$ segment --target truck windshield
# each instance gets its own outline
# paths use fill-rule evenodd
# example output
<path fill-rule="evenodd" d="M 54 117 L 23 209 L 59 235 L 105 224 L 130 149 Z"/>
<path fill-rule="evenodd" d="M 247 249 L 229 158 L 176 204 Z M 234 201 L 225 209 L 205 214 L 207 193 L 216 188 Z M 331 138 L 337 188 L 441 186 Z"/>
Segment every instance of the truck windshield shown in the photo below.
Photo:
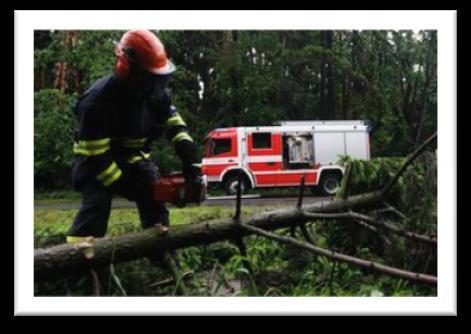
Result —
<path fill-rule="evenodd" d="M 231 151 L 231 139 L 227 138 L 229 139 L 209 139 L 207 143 L 207 154 L 208 156 L 212 156 L 221 154 L 226 153 Z"/>

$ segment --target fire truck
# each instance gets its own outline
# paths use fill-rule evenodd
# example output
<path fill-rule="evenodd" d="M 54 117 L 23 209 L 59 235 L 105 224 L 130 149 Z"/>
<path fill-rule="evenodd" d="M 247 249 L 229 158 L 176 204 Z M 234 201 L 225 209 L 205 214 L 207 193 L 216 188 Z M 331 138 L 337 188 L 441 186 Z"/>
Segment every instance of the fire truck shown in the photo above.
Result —
<path fill-rule="evenodd" d="M 202 163 L 202 172 L 206 176 L 209 186 L 223 187 L 228 195 L 233 195 L 237 192 L 238 176 L 241 172 L 241 188 L 243 194 L 252 188 L 289 187 L 299 186 L 304 175 L 305 185 L 326 195 L 333 196 L 339 187 L 345 169 L 336 163 L 341 155 L 348 155 L 352 158 L 370 160 L 370 142 L 369 135 L 372 125 L 367 121 L 283 121 L 273 126 L 219 128 L 210 132 L 205 140 L 205 151 Z"/>

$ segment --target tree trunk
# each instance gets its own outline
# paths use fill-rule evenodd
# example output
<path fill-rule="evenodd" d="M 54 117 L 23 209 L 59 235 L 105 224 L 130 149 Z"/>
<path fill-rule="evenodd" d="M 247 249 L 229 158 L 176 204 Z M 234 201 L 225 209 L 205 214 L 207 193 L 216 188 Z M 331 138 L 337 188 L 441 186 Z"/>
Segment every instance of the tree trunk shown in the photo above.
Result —
<path fill-rule="evenodd" d="M 324 49 L 323 58 L 321 64 L 320 92 L 321 112 L 321 117 L 323 120 L 330 119 L 335 119 L 335 111 L 334 106 L 335 102 L 334 95 L 334 84 L 333 79 L 332 66 L 330 56 L 330 52 L 332 47 L 333 41 L 333 31 L 321 31 L 320 33 L 321 43 Z"/>
<path fill-rule="evenodd" d="M 234 126 L 239 126 L 240 120 L 241 106 L 239 92 L 239 74 L 237 65 L 238 57 L 236 46 L 238 38 L 238 31 L 224 31 L 223 35 L 222 54 L 224 67 L 227 74 L 229 86 L 232 92 L 226 107 L 229 115 L 237 115 L 237 117 L 232 117 L 228 119 L 230 124 Z"/>
<path fill-rule="evenodd" d="M 432 58 L 433 54 L 432 51 L 436 43 L 435 35 L 431 35 L 428 47 L 425 68 L 425 81 L 422 93 L 420 113 L 419 120 L 417 128 L 416 135 L 415 148 L 419 145 L 426 113 L 427 109 L 427 102 L 429 91 L 435 71 L 435 63 Z"/>
<path fill-rule="evenodd" d="M 325 120 L 327 116 L 325 115 L 327 114 L 326 107 L 326 76 L 325 65 L 324 61 L 321 62 L 320 77 L 320 116 L 322 120 Z"/>
<path fill-rule="evenodd" d="M 67 63 L 65 62 L 58 62 L 57 64 L 56 62 L 56 67 L 54 83 L 54 88 L 64 91 L 67 87 L 66 83 Z"/>
<path fill-rule="evenodd" d="M 326 62 L 327 68 L 327 107 L 327 113 L 329 119 L 336 119 L 335 110 L 335 106 L 334 83 L 334 79 L 333 75 L 331 55 L 329 53 L 328 57 L 328 61 Z M 325 46 L 330 52 L 332 48 L 333 40 L 333 31 L 327 31 L 325 38 Z"/>
<path fill-rule="evenodd" d="M 344 120 L 350 119 L 349 114 L 350 114 L 349 110 L 350 102 L 350 86 L 351 86 L 349 78 L 347 76 L 342 82 L 342 116 Z"/>
<path fill-rule="evenodd" d="M 232 219 L 219 219 L 208 222 L 197 224 L 174 226 L 167 235 L 159 235 L 156 229 L 150 229 L 140 232 L 105 238 L 96 240 L 91 247 L 81 247 L 77 245 L 63 244 L 48 248 L 36 249 L 34 257 L 35 269 L 35 280 L 48 279 L 73 273 L 87 271 L 91 269 L 109 265 L 112 258 L 114 263 L 128 261 L 154 255 L 165 250 L 183 248 L 226 240 L 231 240 L 243 237 L 252 233 L 243 229 Z M 303 210 L 309 212 L 335 212 L 378 205 L 382 202 L 383 194 L 380 190 L 339 200 L 328 200 L 304 206 Z M 272 230 L 289 227 L 293 224 L 308 220 L 299 209 L 293 208 L 268 212 L 249 218 L 240 219 L 242 223 L 251 225 L 268 230 Z"/>

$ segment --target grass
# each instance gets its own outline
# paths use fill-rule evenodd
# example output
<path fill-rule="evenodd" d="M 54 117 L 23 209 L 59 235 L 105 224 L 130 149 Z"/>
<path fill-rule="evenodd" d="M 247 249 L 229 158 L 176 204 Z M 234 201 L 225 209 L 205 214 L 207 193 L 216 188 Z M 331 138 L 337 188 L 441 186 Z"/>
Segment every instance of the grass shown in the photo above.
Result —
<path fill-rule="evenodd" d="M 70 189 L 48 190 L 40 190 L 36 189 L 34 195 L 35 203 L 45 203 L 43 204 L 60 202 L 75 201 L 80 200 L 81 194 Z M 267 197 L 288 196 L 297 196 L 299 193 L 299 187 L 285 187 L 283 188 L 261 188 L 253 189 L 249 190 L 249 194 L 259 194 L 263 197 Z M 226 194 L 223 189 L 216 188 L 212 189 L 208 189 L 208 196 L 225 196 Z M 306 190 L 305 195 L 310 194 Z"/>
<path fill-rule="evenodd" d="M 68 200 L 78 200 L 81 198 L 81 194 L 70 189 L 56 190 L 47 190 L 35 189 L 34 196 L 35 201 L 38 200 L 47 200 L 45 201 L 57 200 L 61 201 Z"/>
<path fill-rule="evenodd" d="M 42 247 L 57 243 L 64 242 L 66 234 L 70 227 L 77 213 L 77 209 L 56 210 L 52 209 L 35 209 L 34 214 L 35 230 L 34 228 L 35 242 L 35 247 Z M 229 207 L 201 207 L 175 208 L 169 208 L 171 225 L 175 225 L 196 223 L 207 220 L 233 216 L 234 209 Z M 126 233 L 139 231 L 141 229 L 138 213 L 136 209 L 122 209 L 118 208 L 111 211 L 108 227 L 108 235 L 112 236 Z M 243 214 L 250 214 L 262 211 L 262 208 L 254 207 L 243 208 Z"/>

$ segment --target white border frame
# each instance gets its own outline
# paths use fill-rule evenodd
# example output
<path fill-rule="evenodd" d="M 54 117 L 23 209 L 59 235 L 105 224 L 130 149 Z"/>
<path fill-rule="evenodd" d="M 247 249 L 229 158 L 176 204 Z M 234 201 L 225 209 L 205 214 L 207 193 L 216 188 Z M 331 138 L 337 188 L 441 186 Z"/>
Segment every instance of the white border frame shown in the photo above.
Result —
<path fill-rule="evenodd" d="M 456 16 L 457 11 L 189 11 L 15 11 L 15 18 L 15 193 L 15 315 L 46 314 L 201 314 L 205 313 L 218 314 L 385 314 L 456 314 L 456 160 Z M 239 29 L 281 30 L 298 29 L 316 30 L 325 29 L 415 29 L 438 29 L 438 149 L 439 153 L 438 198 L 438 297 L 390 297 L 386 298 L 336 297 L 257 298 L 141 297 L 126 298 L 62 297 L 33 297 L 33 195 L 34 191 L 33 172 L 33 29 L 127 29 L 131 28 L 208 30 Z"/>

